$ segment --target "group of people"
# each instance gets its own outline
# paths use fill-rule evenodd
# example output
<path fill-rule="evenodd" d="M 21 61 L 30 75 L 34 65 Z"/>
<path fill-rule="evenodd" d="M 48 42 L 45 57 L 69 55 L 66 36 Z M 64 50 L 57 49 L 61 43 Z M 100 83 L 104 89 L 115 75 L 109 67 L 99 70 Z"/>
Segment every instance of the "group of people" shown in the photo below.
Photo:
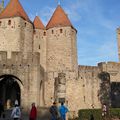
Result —
<path fill-rule="evenodd" d="M 65 105 L 64 107 L 64 103 L 61 103 L 61 105 L 58 109 L 56 102 L 55 101 L 51 107 L 50 106 L 51 120 L 66 120 L 66 114 L 68 111 L 68 109 Z"/>
<path fill-rule="evenodd" d="M 51 115 L 50 120 L 66 120 L 66 114 L 68 111 L 68 109 L 65 105 L 64 107 L 64 103 L 61 103 L 61 105 L 58 109 L 56 102 L 55 101 L 51 107 L 50 107 L 49 111 Z M 19 107 L 18 104 L 15 104 L 15 107 L 12 112 L 11 117 L 15 119 L 13 120 L 19 120 L 21 116 L 21 112 Z M 32 102 L 32 106 L 29 116 L 29 120 L 36 120 L 37 116 L 37 109 L 34 102 L 33 104 Z"/>
<path fill-rule="evenodd" d="M 21 110 L 18 104 L 18 102 L 15 102 L 15 107 L 13 109 L 11 114 L 11 118 L 13 118 L 15 120 L 21 120 Z M 32 108 L 31 108 L 29 116 L 29 120 L 36 120 L 37 116 L 37 109 L 34 102 L 33 104 L 32 102 Z"/>
<path fill-rule="evenodd" d="M 68 108 L 63 104 L 65 103 L 61 103 L 61 106 L 58 107 L 56 102 L 53 102 L 52 106 L 49 108 L 50 118 L 50 120 L 66 120 L 66 113 L 68 112 Z M 19 106 L 17 99 L 15 102 L 15 105 L 13 109 L 12 108 L 11 117 L 12 118 L 15 120 L 21 120 L 21 110 Z M 32 102 L 32 106 L 29 114 L 29 120 L 36 120 L 37 116 L 37 109 L 34 102 L 33 104 Z M 4 112 L 4 107 L 0 101 L 0 118 L 2 114 L 2 112 Z"/>
<path fill-rule="evenodd" d="M 21 109 L 20 109 L 18 101 L 16 99 L 15 104 L 15 105 L 13 109 L 12 110 L 11 114 L 11 118 L 15 120 L 21 120 Z M 36 120 L 37 114 L 37 110 L 35 106 L 35 103 L 32 103 L 32 106 L 29 117 L 29 120 Z M 4 106 L 0 100 L 0 118 L 3 117 L 4 119 L 3 115 L 4 116 L 3 112 L 4 114 Z"/>

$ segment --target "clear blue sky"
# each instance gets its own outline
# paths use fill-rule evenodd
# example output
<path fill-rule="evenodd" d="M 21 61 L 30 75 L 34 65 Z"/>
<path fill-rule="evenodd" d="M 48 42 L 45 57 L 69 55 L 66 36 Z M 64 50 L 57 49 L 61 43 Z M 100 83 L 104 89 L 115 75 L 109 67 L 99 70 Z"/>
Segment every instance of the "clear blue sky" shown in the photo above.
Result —
<path fill-rule="evenodd" d="M 120 0 L 61 0 L 61 5 L 68 15 L 71 21 L 74 26 L 78 31 L 77 37 L 78 57 L 78 63 L 82 65 L 97 65 L 97 63 L 106 61 L 118 61 L 117 39 L 116 30 L 120 25 Z M 40 16 L 40 17 L 45 25 L 46 24 L 50 18 L 53 12 L 57 6 L 57 0 L 19 0 L 32 21 L 36 15 Z M 9 0 L 5 0 L 5 4 L 7 4 Z"/>

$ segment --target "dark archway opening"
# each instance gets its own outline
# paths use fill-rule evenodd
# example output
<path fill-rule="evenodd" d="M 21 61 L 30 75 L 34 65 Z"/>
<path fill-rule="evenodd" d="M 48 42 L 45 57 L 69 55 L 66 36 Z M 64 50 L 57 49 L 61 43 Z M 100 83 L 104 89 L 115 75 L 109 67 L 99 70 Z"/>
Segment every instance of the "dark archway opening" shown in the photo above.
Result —
<path fill-rule="evenodd" d="M 114 108 L 120 108 L 120 82 L 112 82 L 111 85 L 111 106 Z"/>
<path fill-rule="evenodd" d="M 13 106 L 15 102 L 15 100 L 18 100 L 19 106 L 20 104 L 21 94 L 20 87 L 16 79 L 17 78 L 11 75 L 5 75 L 1 77 L 0 78 L 1 78 L 0 83 L 0 99 L 4 105 L 5 106 L 6 106 L 9 99 L 10 103 L 10 106 Z"/>

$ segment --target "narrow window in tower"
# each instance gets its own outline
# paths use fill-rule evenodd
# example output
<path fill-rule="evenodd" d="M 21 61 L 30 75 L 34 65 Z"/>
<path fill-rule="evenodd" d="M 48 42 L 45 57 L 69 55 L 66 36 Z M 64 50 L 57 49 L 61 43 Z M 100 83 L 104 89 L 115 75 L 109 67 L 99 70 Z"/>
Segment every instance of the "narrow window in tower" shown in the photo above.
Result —
<path fill-rule="evenodd" d="M 60 33 L 63 33 L 63 31 L 64 30 L 60 29 Z"/>
<path fill-rule="evenodd" d="M 85 95 L 84 97 L 84 103 L 85 101 Z"/>
<path fill-rule="evenodd" d="M 8 25 L 11 25 L 11 20 L 9 20 L 8 23 Z"/>
<path fill-rule="evenodd" d="M 46 36 L 46 32 L 44 32 L 44 36 Z"/>
<path fill-rule="evenodd" d="M 40 50 L 40 46 L 39 44 L 39 48 Z"/>
<path fill-rule="evenodd" d="M 26 21 L 25 23 L 25 28 L 26 26 Z"/>
<path fill-rule="evenodd" d="M 2 23 L 0 20 L 0 27 Z"/>
<path fill-rule="evenodd" d="M 52 30 L 52 34 L 54 34 L 54 30 Z"/>
<path fill-rule="evenodd" d="M 36 30 L 34 30 L 34 34 L 36 34 Z"/>

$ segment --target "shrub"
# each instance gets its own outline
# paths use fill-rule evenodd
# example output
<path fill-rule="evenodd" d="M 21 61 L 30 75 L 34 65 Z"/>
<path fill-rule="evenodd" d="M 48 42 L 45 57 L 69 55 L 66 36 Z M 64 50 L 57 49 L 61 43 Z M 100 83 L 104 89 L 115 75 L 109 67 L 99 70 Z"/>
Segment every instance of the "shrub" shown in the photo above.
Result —
<path fill-rule="evenodd" d="M 92 113 L 93 115 L 95 120 L 102 120 L 101 115 L 102 113 L 100 109 L 85 109 L 83 110 L 79 110 L 79 114 L 78 112 L 79 116 L 79 120 L 89 120 Z"/>
<path fill-rule="evenodd" d="M 115 117 L 116 117 L 120 118 L 120 108 L 111 108 L 110 111 L 110 116 L 114 118 Z"/>
<path fill-rule="evenodd" d="M 101 117 L 102 113 L 101 109 L 82 109 L 84 110 L 79 110 L 78 114 L 79 118 L 79 120 L 90 120 L 90 117 L 92 113 L 93 115 L 95 120 L 102 120 L 102 115 Z M 109 112 L 111 118 L 117 118 L 115 117 L 120 118 L 120 108 L 111 108 Z"/>

